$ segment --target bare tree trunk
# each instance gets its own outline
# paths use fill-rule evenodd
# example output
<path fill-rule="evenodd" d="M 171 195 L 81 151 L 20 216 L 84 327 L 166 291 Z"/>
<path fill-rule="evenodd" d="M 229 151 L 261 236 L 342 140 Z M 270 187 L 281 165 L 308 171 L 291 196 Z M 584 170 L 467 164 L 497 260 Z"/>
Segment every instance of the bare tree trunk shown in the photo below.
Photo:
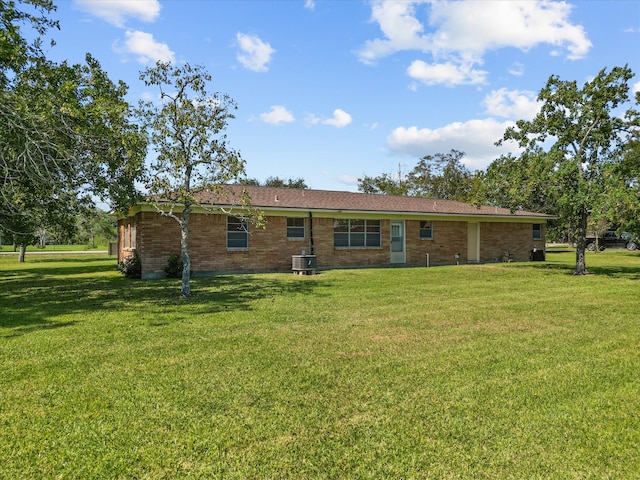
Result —
<path fill-rule="evenodd" d="M 19 263 L 23 263 L 25 262 L 26 246 L 27 245 L 20 245 L 20 247 L 18 259 Z"/>
<path fill-rule="evenodd" d="M 181 255 L 183 263 L 181 293 L 181 297 L 186 298 L 191 297 L 190 286 L 190 281 L 191 271 L 190 258 L 188 252 L 189 230 L 190 209 L 187 205 L 182 213 L 182 219 L 180 223 L 181 231 Z"/>
<path fill-rule="evenodd" d="M 574 274 L 577 275 L 584 275 L 588 274 L 586 267 L 586 260 L 585 256 L 586 244 L 587 216 L 587 212 L 583 211 L 580 217 L 578 227 L 576 233 L 576 264 Z"/>

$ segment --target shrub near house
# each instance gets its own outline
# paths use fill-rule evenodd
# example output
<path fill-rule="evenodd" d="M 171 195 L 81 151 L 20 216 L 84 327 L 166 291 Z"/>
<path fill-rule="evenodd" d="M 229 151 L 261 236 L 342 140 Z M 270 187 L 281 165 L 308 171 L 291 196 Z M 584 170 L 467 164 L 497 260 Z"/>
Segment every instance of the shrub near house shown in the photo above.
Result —
<path fill-rule="evenodd" d="M 515 261 L 529 261 L 533 250 L 544 251 L 546 226 L 549 215 L 490 207 L 479 207 L 465 203 L 447 200 L 316 190 L 229 185 L 224 187 L 226 195 L 217 197 L 202 191 L 200 201 L 212 208 L 195 210 L 191 218 L 190 249 L 194 274 L 212 274 L 226 272 L 291 271 L 292 256 L 301 254 L 316 255 L 318 268 L 348 268 L 399 265 L 414 266 L 437 265 L 502 261 L 505 257 Z M 135 249 L 140 257 L 143 278 L 163 277 L 170 256 L 180 249 L 180 233 L 174 222 L 157 213 L 151 205 L 140 202 L 118 221 L 119 247 L 119 261 L 123 262 Z M 251 228 L 242 218 L 239 206 L 243 188 L 250 195 L 253 207 L 260 209 L 266 218 L 266 229 Z"/>

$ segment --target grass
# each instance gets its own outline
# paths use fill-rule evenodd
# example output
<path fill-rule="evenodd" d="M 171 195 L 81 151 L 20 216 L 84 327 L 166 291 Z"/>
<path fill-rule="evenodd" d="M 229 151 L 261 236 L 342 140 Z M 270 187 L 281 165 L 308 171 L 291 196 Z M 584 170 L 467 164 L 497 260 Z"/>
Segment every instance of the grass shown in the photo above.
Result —
<path fill-rule="evenodd" d="M 507 264 L 401 269 L 335 270 L 308 277 L 281 274 L 224 276 L 194 279 L 192 300 L 178 300 L 179 280 L 130 281 L 115 272 L 115 260 L 103 256 L 39 257 L 19 265 L 13 256 L 0 257 L 0 478 L 594 478 L 640 478 L 640 381 L 640 254 L 607 252 L 587 256 L 591 277 L 572 276 L 573 253 L 549 253 L 547 263 Z"/>
<path fill-rule="evenodd" d="M 32 253 L 57 252 L 66 252 L 98 250 L 108 250 L 108 244 L 97 244 L 94 248 L 92 244 L 68 245 L 52 245 L 48 244 L 43 248 L 36 246 L 27 246 L 26 256 Z M 0 252 L 14 252 L 14 247 L 10 244 L 0 245 Z"/>

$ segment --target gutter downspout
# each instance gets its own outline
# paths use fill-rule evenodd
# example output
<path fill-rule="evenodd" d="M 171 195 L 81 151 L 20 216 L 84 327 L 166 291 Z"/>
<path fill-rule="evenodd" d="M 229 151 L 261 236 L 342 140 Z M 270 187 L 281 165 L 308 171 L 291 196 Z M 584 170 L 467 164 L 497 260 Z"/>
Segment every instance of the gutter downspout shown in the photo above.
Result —
<path fill-rule="evenodd" d="M 309 234 L 310 250 L 310 254 L 314 256 L 314 248 L 313 229 L 313 220 L 312 213 L 313 212 L 309 211 Z"/>

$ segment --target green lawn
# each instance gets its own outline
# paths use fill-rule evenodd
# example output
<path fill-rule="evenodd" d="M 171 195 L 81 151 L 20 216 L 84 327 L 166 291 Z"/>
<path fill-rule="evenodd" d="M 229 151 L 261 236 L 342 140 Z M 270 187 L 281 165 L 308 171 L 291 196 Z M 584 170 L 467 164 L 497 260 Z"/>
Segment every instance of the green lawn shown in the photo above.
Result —
<path fill-rule="evenodd" d="M 32 246 L 27 247 L 26 256 L 32 253 L 57 252 L 79 251 L 108 250 L 108 244 L 96 244 L 96 248 L 89 244 L 82 244 L 80 245 L 47 245 L 43 248 Z M 13 245 L 8 244 L 0 245 L 0 252 L 13 252 L 14 250 Z"/>
<path fill-rule="evenodd" d="M 619 251 L 587 255 L 591 276 L 573 277 L 573 253 L 549 253 L 547 263 L 501 264 L 403 269 L 334 270 L 306 277 L 283 274 L 224 276 L 194 279 L 192 300 L 178 300 L 179 280 L 130 281 L 116 273 L 114 259 L 103 256 L 32 256 L 22 265 L 12 256 L 0 257 L 0 478 L 132 479 L 191 478 L 492 478 L 626 479 L 640 477 L 640 254 Z"/>

